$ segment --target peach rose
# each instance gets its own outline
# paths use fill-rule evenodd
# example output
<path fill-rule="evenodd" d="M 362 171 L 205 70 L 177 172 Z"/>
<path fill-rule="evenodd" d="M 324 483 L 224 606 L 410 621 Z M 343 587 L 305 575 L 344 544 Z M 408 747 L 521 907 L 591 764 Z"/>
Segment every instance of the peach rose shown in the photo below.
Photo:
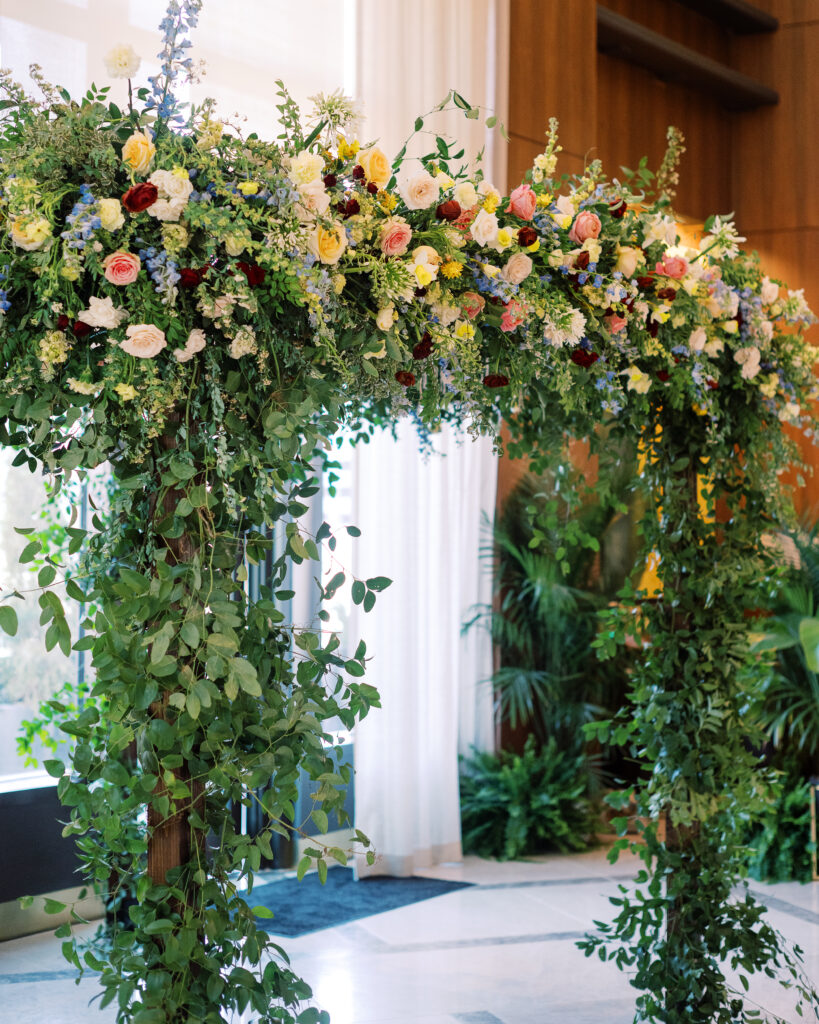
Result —
<path fill-rule="evenodd" d="M 478 293 L 471 291 L 466 291 L 460 297 L 462 314 L 471 321 L 481 313 L 485 306 L 485 299 Z"/>
<path fill-rule="evenodd" d="M 599 236 L 602 226 L 599 217 L 591 211 L 587 210 L 582 210 L 575 218 L 569 233 L 569 238 L 575 243 L 581 245 L 589 238 L 595 239 Z"/>
<path fill-rule="evenodd" d="M 529 276 L 533 268 L 533 263 L 530 257 L 524 253 L 519 252 L 512 255 L 509 259 L 501 272 L 501 276 L 509 283 L 513 285 L 519 285 Z"/>
<path fill-rule="evenodd" d="M 507 208 L 507 212 L 511 213 L 523 220 L 531 220 L 534 214 L 537 202 L 537 197 L 529 184 L 524 183 L 513 190 L 509 198 L 509 205 Z"/>
<path fill-rule="evenodd" d="M 406 206 L 412 210 L 426 209 L 439 199 L 439 186 L 433 177 L 424 169 L 415 174 L 402 176 L 398 186 L 398 190 Z"/>
<path fill-rule="evenodd" d="M 604 320 L 610 332 L 614 334 L 619 332 L 625 329 L 627 325 L 627 320 L 615 313 L 614 313 L 604 315 Z"/>
<path fill-rule="evenodd" d="M 412 237 L 412 229 L 402 217 L 389 218 L 383 225 L 379 237 L 379 244 L 382 252 L 387 256 L 399 256 L 404 254 L 407 250 Z"/>
<path fill-rule="evenodd" d="M 655 268 L 656 272 L 665 276 L 679 280 L 684 277 L 688 270 L 688 261 L 684 257 L 675 255 L 668 255 L 666 254 L 661 261 L 656 263 Z"/>
<path fill-rule="evenodd" d="M 141 265 L 140 257 L 124 251 L 115 251 L 107 256 L 102 263 L 105 278 L 112 284 L 119 286 L 131 284 L 137 279 Z"/>
<path fill-rule="evenodd" d="M 131 171 L 137 174 L 145 174 L 149 168 L 156 152 L 155 147 L 148 133 L 144 132 L 136 132 L 129 137 L 123 145 L 122 154 L 122 160 Z"/>
<path fill-rule="evenodd" d="M 137 324 L 126 327 L 126 339 L 120 343 L 120 347 L 129 354 L 138 358 L 154 358 L 167 344 L 164 332 L 152 324 Z"/>
<path fill-rule="evenodd" d="M 392 173 L 391 167 L 388 159 L 384 152 L 377 147 L 371 147 L 358 153 L 358 163 L 364 171 L 368 182 L 372 182 L 382 189 L 385 188 L 391 177 Z"/>
<path fill-rule="evenodd" d="M 332 228 L 328 229 L 317 224 L 308 238 L 308 249 L 322 264 L 336 264 L 347 247 L 347 239 L 346 232 L 343 226 L 336 223 Z"/>

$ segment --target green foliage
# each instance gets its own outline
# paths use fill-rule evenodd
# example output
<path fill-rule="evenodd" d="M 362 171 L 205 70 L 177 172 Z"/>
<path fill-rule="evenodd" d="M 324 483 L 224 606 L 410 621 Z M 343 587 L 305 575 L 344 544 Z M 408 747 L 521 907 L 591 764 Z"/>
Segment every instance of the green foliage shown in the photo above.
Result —
<path fill-rule="evenodd" d="M 765 881 L 792 881 L 809 882 L 812 877 L 813 855 L 816 847 L 811 838 L 811 802 L 814 798 L 814 787 L 792 770 L 777 780 L 772 801 L 764 817 L 749 830 L 747 838 L 750 877 Z"/>
<path fill-rule="evenodd" d="M 577 851 L 586 849 L 594 831 L 594 817 L 585 795 L 588 783 L 585 758 L 560 750 L 553 737 L 539 751 L 534 736 L 529 735 L 522 755 L 502 751 L 499 755 L 476 752 L 472 758 L 463 761 L 460 784 L 464 851 L 507 860 L 546 850 Z"/>

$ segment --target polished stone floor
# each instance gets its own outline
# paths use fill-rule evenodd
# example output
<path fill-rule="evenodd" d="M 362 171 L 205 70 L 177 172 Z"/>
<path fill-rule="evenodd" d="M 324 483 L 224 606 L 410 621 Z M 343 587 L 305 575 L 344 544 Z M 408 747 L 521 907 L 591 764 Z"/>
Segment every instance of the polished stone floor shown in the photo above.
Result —
<path fill-rule="evenodd" d="M 291 955 L 295 969 L 313 986 L 316 1003 L 331 1012 L 332 1024 L 630 1024 L 634 991 L 615 966 L 584 957 L 574 944 L 598 920 L 612 916 L 607 897 L 617 894 L 617 885 L 635 869 L 626 859 L 611 868 L 601 851 L 569 857 L 553 856 L 502 864 L 468 857 L 462 864 L 443 865 L 424 874 L 472 882 L 472 887 L 298 938 L 280 940 Z M 0 1020 L 24 1024 L 110 1024 L 114 1012 L 89 1010 L 88 1003 L 98 989 L 92 977 L 76 987 L 60 955 L 60 942 L 46 933 L 0 944 Z M 807 975 L 819 982 L 819 884 L 751 885 L 767 903 L 770 923 L 804 949 Z M 766 1011 L 789 1021 L 802 1021 L 793 1010 L 793 997 L 767 978 L 752 986 L 751 995 Z"/>

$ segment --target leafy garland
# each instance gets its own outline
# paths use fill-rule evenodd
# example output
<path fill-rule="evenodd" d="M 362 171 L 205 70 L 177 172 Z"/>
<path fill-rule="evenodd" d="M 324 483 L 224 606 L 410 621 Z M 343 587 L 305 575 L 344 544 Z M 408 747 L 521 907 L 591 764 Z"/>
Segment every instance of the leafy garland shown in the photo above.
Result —
<path fill-rule="evenodd" d="M 700 1024 L 755 1018 L 724 977 L 724 963 L 746 974 L 783 967 L 816 1009 L 818 1001 L 752 898 L 730 895 L 742 862 L 735 842 L 737 806 L 751 812 L 765 790 L 748 747 L 743 711 L 749 677 L 747 607 L 766 572 L 760 540 L 784 514 L 775 472 L 794 454 L 779 421 L 808 427 L 815 355 L 798 331 L 813 319 L 800 292 L 781 294 L 726 221 L 712 217 L 700 247 L 680 245 L 670 205 L 682 139 L 671 133 L 668 159 L 656 180 L 643 168 L 625 184 L 606 181 L 596 162 L 581 176 L 556 178 L 557 125 L 524 182 L 506 200 L 479 174 L 471 178 L 446 139 L 414 166 L 348 138 L 352 108 L 339 94 L 319 98 L 307 126 L 282 86 L 278 108 L 283 131 L 275 144 L 229 132 L 213 118 L 212 104 L 186 112 L 173 95 L 174 78 L 192 71 L 186 34 L 195 24 L 200 0 L 170 0 L 160 70 L 135 110 L 129 81 L 139 61 L 127 46 L 108 55 L 111 74 L 129 79 L 127 113 L 94 88 L 78 103 L 38 78 L 44 97 L 35 101 L 4 74 L 0 143 L 3 235 L 0 244 L 0 441 L 59 483 L 109 461 L 117 482 L 115 509 L 71 541 L 86 546 L 86 576 L 65 582 L 65 595 L 90 609 L 74 649 L 89 649 L 96 679 L 78 714 L 56 699 L 49 708 L 75 742 L 71 770 L 48 761 L 92 882 L 105 892 L 133 886 L 138 901 L 104 953 L 79 952 L 68 924 L 58 929 L 69 961 L 101 971 L 103 1005 L 114 1002 L 121 1022 L 223 1021 L 225 1011 L 250 1009 L 263 1021 L 327 1022 L 327 1013 L 298 1005 L 310 996 L 239 891 L 270 852 L 271 835 L 293 830 L 299 768 L 319 783 L 311 818 L 323 832 L 350 776 L 323 744 L 325 721 L 338 715 L 348 728 L 379 702 L 365 675 L 366 649 L 344 661 L 338 638 L 315 625 L 288 630 L 280 607 L 289 563 L 316 559 L 336 542 L 327 523 L 311 538 L 299 522 L 318 486 L 314 470 L 342 423 L 412 416 L 431 429 L 445 416 L 497 435 L 502 417 L 513 425 L 512 450 L 541 462 L 568 431 L 606 449 L 601 431 L 641 440 L 647 454 L 641 481 L 650 499 L 643 535 L 658 558 L 663 595 L 627 594 L 598 639 L 604 655 L 635 636 L 646 652 L 633 679 L 629 717 L 600 727 L 651 766 L 635 807 L 645 819 L 642 888 L 622 895 L 618 917 L 585 945 L 636 971 L 639 1020 Z M 47 646 L 73 647 L 53 559 L 38 575 Z M 262 800 L 268 826 L 256 839 L 238 834 L 230 810 L 272 780 Z M 244 590 L 244 565 L 272 561 L 271 582 L 255 600 Z M 328 856 L 345 863 L 347 853 L 315 843 L 298 867 L 326 873 Z M 352 599 L 369 610 L 389 580 L 352 580 Z M 326 599 L 349 580 L 338 568 L 321 589 Z M 275 558 L 269 531 L 278 523 L 287 547 Z M 14 632 L 16 615 L 0 604 L 0 627 Z M 471 118 L 479 113 L 455 93 L 449 99 Z M 707 515 L 697 510 L 697 478 L 705 493 Z M 41 551 L 37 538 L 22 551 L 25 562 Z"/>

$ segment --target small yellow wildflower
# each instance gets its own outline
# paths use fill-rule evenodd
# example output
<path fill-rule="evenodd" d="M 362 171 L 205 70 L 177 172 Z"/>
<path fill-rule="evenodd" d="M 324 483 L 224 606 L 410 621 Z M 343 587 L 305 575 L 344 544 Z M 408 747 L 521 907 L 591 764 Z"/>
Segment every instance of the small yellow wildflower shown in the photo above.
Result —
<path fill-rule="evenodd" d="M 443 276 L 450 279 L 455 279 L 460 277 L 463 270 L 463 266 L 460 262 L 453 260 L 449 260 L 441 266 L 440 270 Z"/>
<path fill-rule="evenodd" d="M 494 193 L 490 193 L 482 203 L 482 207 L 487 213 L 492 214 L 495 212 L 499 204 L 499 201 Z"/>
<path fill-rule="evenodd" d="M 349 143 L 343 137 L 338 144 L 338 156 L 340 160 L 346 160 L 356 155 L 359 150 L 360 146 L 359 142 L 356 139 Z"/>
<path fill-rule="evenodd" d="M 383 211 L 388 213 L 393 211 L 396 207 L 398 203 L 397 197 L 385 191 L 380 191 L 377 196 L 378 204 Z"/>
<path fill-rule="evenodd" d="M 545 192 L 537 195 L 537 205 L 544 208 L 550 206 L 553 201 L 553 196 L 549 193 Z"/>

